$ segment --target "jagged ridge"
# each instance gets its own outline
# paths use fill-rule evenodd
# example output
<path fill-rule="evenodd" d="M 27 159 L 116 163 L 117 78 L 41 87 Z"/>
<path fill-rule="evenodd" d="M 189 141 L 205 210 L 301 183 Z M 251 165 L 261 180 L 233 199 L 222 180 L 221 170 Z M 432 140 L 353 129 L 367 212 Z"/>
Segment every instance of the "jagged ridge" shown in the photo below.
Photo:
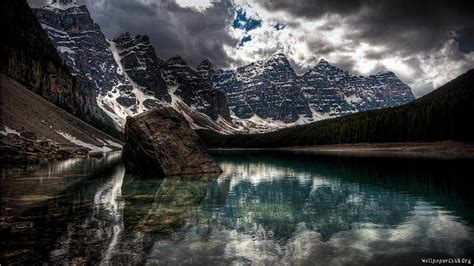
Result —
<path fill-rule="evenodd" d="M 209 127 L 229 132 L 242 131 L 262 131 L 344 115 L 360 111 L 399 105 L 414 99 L 411 89 L 390 72 L 380 73 L 367 77 L 352 75 L 322 60 L 312 69 L 298 77 L 285 55 L 278 53 L 266 60 L 261 60 L 233 70 L 215 69 L 210 61 L 204 60 L 194 70 L 178 55 L 165 61 L 157 57 L 146 35 L 133 36 L 128 33 L 121 34 L 111 41 L 107 41 L 99 26 L 93 22 L 85 6 L 78 6 L 68 1 L 60 1 L 34 11 L 60 53 L 63 60 L 81 80 L 97 93 L 97 102 L 115 121 L 118 126 L 122 128 L 126 116 L 137 114 L 154 107 L 162 105 L 170 105 L 186 115 L 195 128 Z M 58 7 L 59 3 L 67 8 Z"/>

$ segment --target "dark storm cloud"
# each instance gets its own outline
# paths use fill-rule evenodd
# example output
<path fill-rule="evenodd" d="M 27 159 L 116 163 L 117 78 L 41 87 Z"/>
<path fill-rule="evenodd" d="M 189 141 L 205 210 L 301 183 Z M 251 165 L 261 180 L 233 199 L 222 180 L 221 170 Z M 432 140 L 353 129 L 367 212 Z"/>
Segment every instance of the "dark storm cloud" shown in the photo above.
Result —
<path fill-rule="evenodd" d="M 234 9 L 229 0 L 218 1 L 202 12 L 191 8 L 182 7 L 171 0 L 142 2 L 127 0 L 80 0 L 79 4 L 86 4 L 95 22 L 99 24 L 106 36 L 111 39 L 123 32 L 129 32 L 133 34 L 145 34 L 149 36 L 158 56 L 163 59 L 167 59 L 178 54 L 190 64 L 194 66 L 204 59 L 209 59 L 216 67 L 227 67 L 231 61 L 224 50 L 223 44 L 237 46 L 240 40 L 232 38 L 226 30 L 234 18 Z M 50 1 L 40 0 L 29 0 L 31 7 L 43 6 Z"/>
<path fill-rule="evenodd" d="M 215 4 L 201 12 L 191 8 L 184 8 L 178 5 L 173 1 L 164 1 L 145 4 L 128 0 L 105 0 L 100 6 L 91 0 L 86 5 L 94 7 L 91 11 L 93 17 L 102 28 L 107 36 L 112 37 L 126 31 L 136 34 L 148 34 L 158 56 L 164 60 L 178 54 L 192 65 L 198 64 L 201 60 L 208 59 L 218 67 L 227 66 L 230 60 L 224 50 L 223 44 L 236 45 L 239 41 L 230 37 L 226 30 L 233 17 L 232 5 L 226 0 Z"/>
<path fill-rule="evenodd" d="M 232 0 L 216 0 L 204 11 L 180 6 L 173 0 L 77 0 L 82 4 L 86 4 L 93 18 L 101 27 L 108 38 L 113 38 L 123 32 L 148 35 L 160 58 L 166 59 L 178 54 L 194 67 L 203 59 L 209 59 L 215 66 L 225 68 L 239 66 L 267 57 L 278 51 L 284 51 L 297 72 L 301 73 L 314 65 L 322 58 L 327 59 L 330 63 L 350 72 L 362 74 L 372 74 L 381 70 L 392 70 L 405 82 L 412 86 L 416 95 L 420 96 L 472 67 L 474 59 L 474 1 L 436 0 L 395 0 L 391 1 L 363 0 L 247 0 L 250 4 L 237 4 Z M 45 5 L 48 0 L 27 0 L 35 7 Z M 270 12 L 260 12 L 262 7 Z M 314 19 L 320 20 L 313 24 Z"/>
<path fill-rule="evenodd" d="M 324 40 L 317 38 L 319 39 L 311 39 L 309 38 L 304 40 L 307 44 L 313 54 L 318 55 L 325 55 L 335 51 L 340 51 L 340 49 L 345 49 L 343 48 L 339 48 L 329 43 Z"/>
<path fill-rule="evenodd" d="M 363 44 L 367 44 L 372 48 L 364 52 L 363 59 L 377 62 L 372 68 L 371 73 L 386 69 L 385 65 L 381 63 L 385 58 L 397 58 L 409 69 L 405 71 L 398 71 L 397 75 L 404 81 L 414 86 L 415 94 L 419 96 L 433 89 L 433 86 L 439 86 L 440 80 L 437 76 L 442 75 L 442 80 L 446 81 L 473 67 L 471 59 L 466 59 L 466 55 L 474 50 L 474 1 L 412 0 L 379 1 L 371 0 L 346 1 L 328 0 L 256 0 L 266 9 L 270 11 L 283 11 L 291 16 L 308 20 L 319 19 L 327 22 L 329 18 L 336 17 L 338 22 L 329 21 L 325 27 L 340 27 L 339 23 L 343 24 L 344 31 L 345 49 L 353 49 Z M 307 44 L 320 58 L 331 55 L 335 65 L 352 72 L 357 72 L 357 61 L 355 56 L 347 56 L 340 50 L 342 45 L 336 47 L 326 46 L 324 38 L 314 40 L 308 39 Z M 457 47 L 450 44 L 453 39 L 457 42 Z M 325 51 L 324 47 L 333 48 Z M 432 80 L 422 78 L 429 76 Z M 430 73 L 434 68 L 435 72 Z M 436 85 L 433 80 L 437 80 Z M 448 65 L 443 66 L 439 63 Z"/>
<path fill-rule="evenodd" d="M 265 8 L 271 11 L 285 11 L 294 16 L 310 19 L 336 14 L 341 15 L 341 19 L 350 27 L 348 37 L 355 43 L 366 42 L 372 45 L 383 45 L 387 48 L 385 53 L 393 55 L 405 56 L 441 47 L 449 38 L 455 38 L 461 51 L 466 53 L 474 50 L 474 1 L 413 0 L 380 1 L 366 0 L 257 0 Z M 228 26 L 235 22 L 234 14 L 235 10 L 229 0 L 217 2 L 203 12 L 181 7 L 171 0 L 141 2 L 126 0 L 80 0 L 79 2 L 87 4 L 93 17 L 109 38 L 116 36 L 123 32 L 128 31 L 134 34 L 148 34 L 159 55 L 164 59 L 179 54 L 192 64 L 197 64 L 200 59 L 208 58 L 218 66 L 228 66 L 231 62 L 223 48 L 223 43 L 235 47 L 241 40 L 233 39 L 227 30 Z M 324 55 L 341 48 L 327 46 L 327 44 L 320 45 L 322 41 L 309 39 L 309 45 L 315 53 Z M 49 0 L 28 0 L 34 6 L 45 5 Z M 368 55 L 371 59 L 381 58 L 385 55 L 379 51 Z M 334 21 L 325 25 L 328 29 L 332 27 L 340 27 L 339 22 Z M 240 9 L 241 14 L 246 19 L 244 10 Z M 297 25 L 288 24 L 296 29 Z"/>
<path fill-rule="evenodd" d="M 314 0 L 310 1 L 304 0 L 257 0 L 267 9 L 271 11 L 286 11 L 290 14 L 298 17 L 313 18 L 319 18 L 328 14 L 339 14 L 350 26 L 352 32 L 349 36 L 354 40 L 366 41 L 371 44 L 381 44 L 392 48 L 390 53 L 397 52 L 405 54 L 428 50 L 441 47 L 447 39 L 451 38 L 453 34 L 459 33 L 460 46 L 465 47 L 464 52 L 473 48 L 465 44 L 474 36 L 465 28 L 474 29 L 474 1 L 466 1 L 420 0 L 416 1 L 408 0 L 386 1 L 364 0 L 355 1 L 343 0 Z"/>
<path fill-rule="evenodd" d="M 270 10 L 281 10 L 288 11 L 294 15 L 298 17 L 306 17 L 311 18 L 318 17 L 325 14 L 330 13 L 347 14 L 352 13 L 358 10 L 361 6 L 360 1 L 354 0 L 342 0 L 338 1 L 332 0 L 320 0 L 316 1 L 312 0 L 275 0 L 261 0 L 262 5 L 266 8 Z"/>

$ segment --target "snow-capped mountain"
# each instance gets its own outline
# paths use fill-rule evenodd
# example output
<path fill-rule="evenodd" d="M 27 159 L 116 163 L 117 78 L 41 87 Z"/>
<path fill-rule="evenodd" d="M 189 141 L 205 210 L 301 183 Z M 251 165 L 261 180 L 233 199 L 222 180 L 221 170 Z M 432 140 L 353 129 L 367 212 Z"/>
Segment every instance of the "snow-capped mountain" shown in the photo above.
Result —
<path fill-rule="evenodd" d="M 50 3 L 50 7 L 61 9 L 67 9 L 73 7 L 78 7 L 78 5 L 76 1 L 74 0 L 53 0 L 51 4 Z"/>
<path fill-rule="evenodd" d="M 150 44 L 148 36 L 142 35 L 133 36 L 128 33 L 124 33 L 112 40 L 111 44 L 112 50 L 118 54 L 114 55 L 119 57 L 118 63 L 130 81 L 131 79 L 146 92 L 151 93 L 154 97 L 144 101 L 144 107 L 151 108 L 163 102 L 171 103 L 171 99 L 166 84 L 161 75 L 160 70 L 160 66 L 163 61 L 156 56 L 154 48 Z"/>
<path fill-rule="evenodd" d="M 208 76 L 202 71 L 203 67 L 202 65 L 198 66 L 199 73 L 193 69 L 179 56 L 175 56 L 164 62 L 162 66 L 162 70 L 163 76 L 166 81 L 168 86 L 173 94 L 180 97 L 185 103 L 197 111 L 206 115 L 216 121 L 219 117 L 230 122 L 230 116 L 225 94 L 221 91 L 215 88 Z M 207 67 L 212 68 L 212 65 Z"/>
<path fill-rule="evenodd" d="M 127 116 L 134 115 L 160 105 L 169 105 L 183 114 L 194 128 L 206 128 L 226 133 L 243 132 L 261 132 L 366 110 L 399 105 L 415 99 L 410 88 L 390 72 L 383 72 L 367 77 L 352 75 L 322 60 L 312 69 L 300 76 L 296 74 L 285 55 L 278 53 L 265 60 L 258 61 L 236 69 L 225 70 L 215 69 L 209 60 L 204 60 L 194 69 L 178 56 L 165 60 L 158 58 L 147 36 L 141 35 L 134 36 L 128 33 L 122 34 L 112 40 L 107 40 L 100 28 L 91 18 L 86 6 L 80 6 L 69 0 L 55 0 L 52 4 L 38 9 L 33 9 L 35 14 L 60 54 L 62 59 L 85 90 L 114 122 L 119 128 L 123 128 Z"/>
<path fill-rule="evenodd" d="M 80 6 L 72 4 L 68 1 L 59 1 L 38 9 L 33 9 L 34 13 L 52 41 L 64 62 L 71 72 L 82 85 L 83 89 L 95 95 L 97 103 L 110 117 L 112 117 L 117 125 L 124 125 L 124 116 L 134 114 L 133 110 L 139 110 L 136 104 L 130 108 L 130 112 L 124 108 L 122 109 L 116 99 L 121 99 L 133 94 L 135 89 L 122 72 L 114 58 L 109 42 L 103 34 L 100 28 L 92 19 L 86 6 Z"/>
<path fill-rule="evenodd" d="M 367 77 L 348 74 L 348 72 L 331 65 L 326 61 L 322 59 L 314 68 L 303 74 L 300 78 L 299 83 L 304 94 L 309 104 L 316 112 L 332 116 L 338 116 L 356 112 L 400 105 L 409 102 L 415 98 L 411 91 L 411 88 L 398 79 L 393 72 L 381 72 Z"/>
<path fill-rule="evenodd" d="M 225 95 L 213 88 L 212 84 L 207 78 L 203 78 L 183 62 L 174 62 L 174 58 L 165 62 L 157 57 L 153 48 L 150 44 L 147 36 L 143 35 L 135 36 L 125 33 L 112 40 L 107 40 L 99 27 L 92 19 L 86 6 L 79 6 L 68 0 L 60 0 L 42 8 L 34 9 L 34 13 L 52 41 L 64 62 L 85 90 L 95 93 L 96 103 L 107 115 L 111 117 L 119 128 L 123 128 L 127 116 L 134 115 L 160 105 L 171 105 L 184 114 L 195 128 L 209 128 L 220 131 L 227 132 L 236 131 L 230 125 L 230 118 Z"/>
<path fill-rule="evenodd" d="M 287 123 L 315 121 L 325 118 L 339 116 L 361 111 L 393 106 L 407 103 L 415 98 L 409 87 L 401 81 L 391 72 L 383 72 L 367 77 L 352 75 L 347 72 L 331 65 L 326 60 L 321 60 L 314 68 L 300 76 L 296 75 L 287 58 L 282 54 L 276 54 L 267 60 L 258 61 L 234 70 L 215 71 L 213 78 L 216 87 L 226 92 L 231 111 L 238 118 L 247 119 L 253 116 L 268 120 L 279 120 Z"/>
<path fill-rule="evenodd" d="M 234 70 L 216 71 L 212 77 L 215 87 L 225 92 L 228 100 L 231 112 L 237 117 L 243 119 L 249 119 L 255 116 L 260 118 L 278 120 L 287 123 L 295 122 L 302 116 L 311 118 L 312 114 L 307 101 L 302 92 L 298 84 L 298 77 L 285 56 L 282 54 L 276 54 L 267 60 L 258 61 Z"/>

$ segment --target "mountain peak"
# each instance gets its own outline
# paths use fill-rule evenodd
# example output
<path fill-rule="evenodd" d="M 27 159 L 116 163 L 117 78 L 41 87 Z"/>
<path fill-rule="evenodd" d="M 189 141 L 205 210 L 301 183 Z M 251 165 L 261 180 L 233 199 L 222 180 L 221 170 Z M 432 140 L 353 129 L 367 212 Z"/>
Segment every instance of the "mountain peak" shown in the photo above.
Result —
<path fill-rule="evenodd" d="M 187 62 L 182 58 L 178 55 L 174 56 L 172 58 L 168 59 L 166 63 L 169 65 L 181 65 L 186 66 L 187 64 Z"/>
<path fill-rule="evenodd" d="M 77 4 L 75 0 L 54 0 L 50 3 L 53 4 L 64 5 Z"/>
<path fill-rule="evenodd" d="M 124 32 L 122 33 L 113 39 L 112 40 L 112 41 L 117 42 L 128 42 L 133 41 L 144 44 L 149 44 L 149 37 L 146 35 L 133 35 L 128 32 Z"/>
<path fill-rule="evenodd" d="M 150 43 L 149 38 L 149 36 L 147 35 L 138 35 L 137 34 L 136 39 L 138 39 L 143 43 L 148 44 Z"/>
<path fill-rule="evenodd" d="M 199 70 L 209 70 L 214 68 L 214 67 L 211 62 L 207 59 L 204 60 L 200 63 L 198 65 L 196 69 Z"/>
<path fill-rule="evenodd" d="M 322 60 L 321 58 L 317 65 L 318 67 L 318 65 L 323 66 L 330 66 L 329 62 L 322 58 Z"/>
<path fill-rule="evenodd" d="M 286 55 L 280 52 L 278 52 L 274 54 L 266 60 L 265 60 L 266 62 L 277 61 L 288 61 L 287 57 L 285 56 Z"/>
<path fill-rule="evenodd" d="M 394 72 L 385 70 L 384 71 L 380 71 L 376 73 L 376 76 L 396 76 Z"/>
<path fill-rule="evenodd" d="M 348 72 L 341 69 L 332 65 L 327 61 L 324 59 L 320 59 L 320 60 L 313 69 L 317 72 L 325 72 L 323 73 L 330 72 L 340 74 L 348 74 Z"/>
<path fill-rule="evenodd" d="M 279 58 L 286 58 L 285 54 L 282 53 L 282 52 L 278 52 L 274 54 L 270 57 L 270 59 Z"/>
<path fill-rule="evenodd" d="M 291 67 L 289 62 L 287 58 L 283 53 L 279 52 L 274 54 L 270 57 L 270 58 L 264 61 L 265 65 L 285 65 Z"/>
<path fill-rule="evenodd" d="M 59 9 L 63 9 L 64 10 L 73 7 L 77 7 L 79 6 L 75 0 L 53 0 L 49 5 L 49 7 L 51 7 Z"/>
<path fill-rule="evenodd" d="M 129 32 L 123 32 L 113 39 L 114 43 L 115 42 L 118 40 L 125 40 L 123 39 L 127 40 L 131 39 L 132 36 L 131 35 Z"/>

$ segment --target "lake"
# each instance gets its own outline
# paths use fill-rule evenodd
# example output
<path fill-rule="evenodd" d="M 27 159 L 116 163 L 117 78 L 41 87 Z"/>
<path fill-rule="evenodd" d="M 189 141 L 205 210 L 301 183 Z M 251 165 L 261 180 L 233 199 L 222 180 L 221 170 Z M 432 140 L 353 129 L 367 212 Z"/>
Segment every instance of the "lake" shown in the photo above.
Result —
<path fill-rule="evenodd" d="M 210 154 L 215 158 L 224 171 L 219 177 L 195 178 L 178 178 L 134 177 L 127 174 L 121 162 L 120 153 L 105 154 L 102 158 L 69 160 L 24 168 L 2 168 L 1 191 L 0 250 L 1 264 L 17 263 L 22 264 L 126 264 L 177 265 L 182 264 L 205 265 L 341 265 L 422 264 L 422 259 L 470 259 L 474 261 L 474 206 L 472 160 L 433 160 L 417 158 L 404 158 L 341 156 L 279 151 L 214 151 Z"/>

